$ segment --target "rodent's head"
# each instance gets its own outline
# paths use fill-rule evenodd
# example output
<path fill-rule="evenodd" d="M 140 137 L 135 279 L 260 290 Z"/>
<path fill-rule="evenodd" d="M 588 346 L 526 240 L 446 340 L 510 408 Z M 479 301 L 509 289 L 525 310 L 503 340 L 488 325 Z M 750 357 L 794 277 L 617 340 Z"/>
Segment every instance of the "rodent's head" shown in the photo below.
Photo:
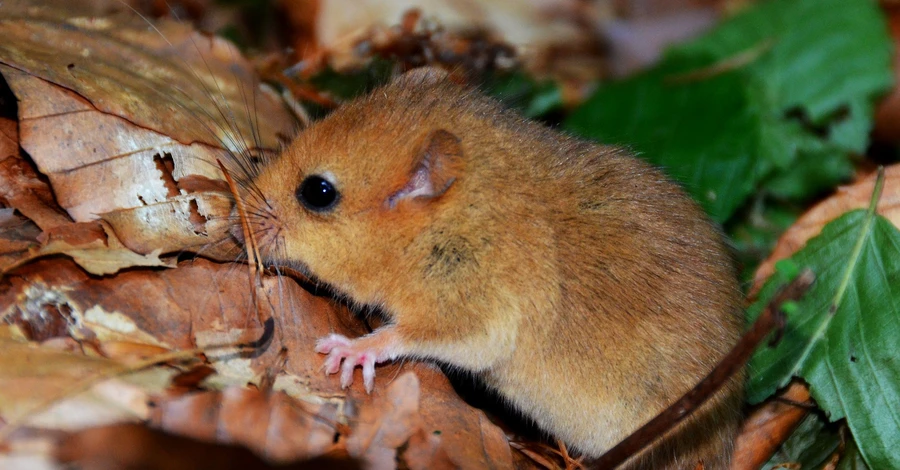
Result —
<path fill-rule="evenodd" d="M 452 197 L 465 166 L 460 137 L 445 125 L 453 122 L 454 93 L 462 100 L 467 91 L 450 83 L 441 71 L 418 70 L 406 74 L 365 98 L 350 103 L 303 131 L 277 159 L 263 168 L 243 196 L 248 206 L 250 228 L 256 235 L 264 261 L 293 267 L 310 273 L 364 302 L 373 301 L 370 285 L 393 269 L 405 269 L 407 246 Z"/>

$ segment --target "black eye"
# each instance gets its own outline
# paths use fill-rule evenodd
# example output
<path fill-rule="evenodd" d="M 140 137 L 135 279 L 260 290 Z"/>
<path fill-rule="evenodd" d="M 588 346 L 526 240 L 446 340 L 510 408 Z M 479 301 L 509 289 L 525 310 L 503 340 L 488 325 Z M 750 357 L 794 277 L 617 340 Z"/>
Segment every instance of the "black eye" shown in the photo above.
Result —
<path fill-rule="evenodd" d="M 296 197 L 301 204 L 308 209 L 315 212 L 325 212 L 334 208 L 339 200 L 339 193 L 332 183 L 320 176 L 316 175 L 306 177 L 296 191 Z"/>

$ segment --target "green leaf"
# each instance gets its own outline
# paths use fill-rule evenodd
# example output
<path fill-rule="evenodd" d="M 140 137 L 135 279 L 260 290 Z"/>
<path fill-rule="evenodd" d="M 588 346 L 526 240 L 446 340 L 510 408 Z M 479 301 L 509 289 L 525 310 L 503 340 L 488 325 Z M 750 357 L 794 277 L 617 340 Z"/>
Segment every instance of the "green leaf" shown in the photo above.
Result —
<path fill-rule="evenodd" d="M 811 268 L 816 275 L 816 282 L 788 317 L 781 341 L 775 348 L 760 348 L 749 363 L 748 399 L 753 403 L 763 400 L 795 376 L 802 377 L 809 385 L 812 396 L 832 421 L 845 418 L 863 457 L 871 468 L 900 468 L 900 409 L 897 405 L 900 401 L 900 307 L 900 232 L 888 221 L 869 210 L 848 213 L 825 226 L 820 234 L 792 257 L 795 264 Z M 756 318 L 782 282 L 781 274 L 777 273 L 760 291 L 759 300 L 750 307 L 747 317 Z"/>
<path fill-rule="evenodd" d="M 666 78 L 694 69 L 678 64 L 667 63 L 654 71 L 631 80 L 604 86 L 564 123 L 570 129 L 603 142 L 628 145 L 683 184 L 716 220 L 724 221 L 736 206 L 754 191 L 756 178 L 750 175 L 767 172 L 771 165 L 757 156 L 788 144 L 770 127 L 772 120 L 758 104 L 764 99 L 761 88 L 753 79 L 738 72 L 728 72 L 700 82 L 667 83 Z"/>
<path fill-rule="evenodd" d="M 831 190 L 842 181 L 851 177 L 854 173 L 854 167 L 850 159 L 844 153 L 831 146 L 815 151 L 799 151 L 793 166 L 775 174 L 769 179 L 764 182 L 765 189 L 770 196 L 780 199 L 802 200 L 807 197 Z"/>
<path fill-rule="evenodd" d="M 625 81 L 603 86 L 565 121 L 565 127 L 589 138 L 630 147 L 677 178 L 717 221 L 726 221 L 755 191 L 769 183 L 780 197 L 806 198 L 848 176 L 848 154 L 864 149 L 872 122 L 872 101 L 892 84 L 891 43 L 879 8 L 874 0 L 784 0 L 763 2 L 726 21 L 701 38 L 671 50 L 657 68 Z M 815 160 L 823 158 L 829 163 L 810 172 Z"/>
<path fill-rule="evenodd" d="M 777 261 L 774 266 L 776 270 L 786 279 L 790 282 L 794 279 L 799 276 L 801 269 L 792 259 L 788 258 Z M 781 306 L 784 308 L 784 305 Z"/>

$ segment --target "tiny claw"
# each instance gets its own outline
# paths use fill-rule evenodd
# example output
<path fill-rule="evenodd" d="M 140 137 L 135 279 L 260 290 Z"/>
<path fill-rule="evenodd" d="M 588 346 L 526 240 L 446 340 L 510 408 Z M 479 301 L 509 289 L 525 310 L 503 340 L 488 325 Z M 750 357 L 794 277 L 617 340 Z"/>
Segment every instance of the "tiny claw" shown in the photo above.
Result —
<path fill-rule="evenodd" d="M 362 373 L 365 387 L 367 394 L 371 394 L 374 388 L 375 367 L 375 356 L 371 354 L 367 354 L 363 360 L 362 367 Z"/>
<path fill-rule="evenodd" d="M 341 370 L 340 384 L 342 389 L 345 389 L 351 385 L 353 381 L 353 374 L 357 361 L 352 357 L 347 357 L 344 361 Z"/>
<path fill-rule="evenodd" d="M 343 358 L 343 356 L 339 354 L 332 354 L 330 353 L 326 359 L 323 367 L 326 375 L 330 375 L 338 372 L 341 366 L 341 362 Z M 336 352 L 340 351 L 333 351 Z"/>

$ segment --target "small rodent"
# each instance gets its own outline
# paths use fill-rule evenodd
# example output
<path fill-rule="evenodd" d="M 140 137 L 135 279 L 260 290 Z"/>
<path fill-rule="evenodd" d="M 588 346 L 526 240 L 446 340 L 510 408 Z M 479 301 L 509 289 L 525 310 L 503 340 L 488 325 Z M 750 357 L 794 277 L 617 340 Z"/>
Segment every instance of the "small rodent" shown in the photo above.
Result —
<path fill-rule="evenodd" d="M 355 367 L 361 366 L 366 390 L 372 390 L 375 364 L 400 358 L 433 359 L 474 373 L 519 411 L 585 458 L 596 458 L 672 403 L 705 376 L 736 342 L 743 327 L 739 290 L 731 261 L 720 235 L 698 206 L 662 173 L 621 149 L 582 141 L 527 120 L 489 98 L 452 82 L 443 71 L 426 67 L 403 74 L 388 85 L 345 105 L 303 131 L 276 160 L 261 168 L 244 196 L 264 261 L 296 268 L 327 284 L 355 304 L 380 307 L 390 321 L 365 337 L 352 340 L 334 334 L 318 341 L 316 351 L 326 354 L 325 373 L 340 372 L 342 387 L 351 384 Z M 691 417 L 626 464 L 632 468 L 727 468 L 741 412 L 742 377 L 732 380 Z"/>

